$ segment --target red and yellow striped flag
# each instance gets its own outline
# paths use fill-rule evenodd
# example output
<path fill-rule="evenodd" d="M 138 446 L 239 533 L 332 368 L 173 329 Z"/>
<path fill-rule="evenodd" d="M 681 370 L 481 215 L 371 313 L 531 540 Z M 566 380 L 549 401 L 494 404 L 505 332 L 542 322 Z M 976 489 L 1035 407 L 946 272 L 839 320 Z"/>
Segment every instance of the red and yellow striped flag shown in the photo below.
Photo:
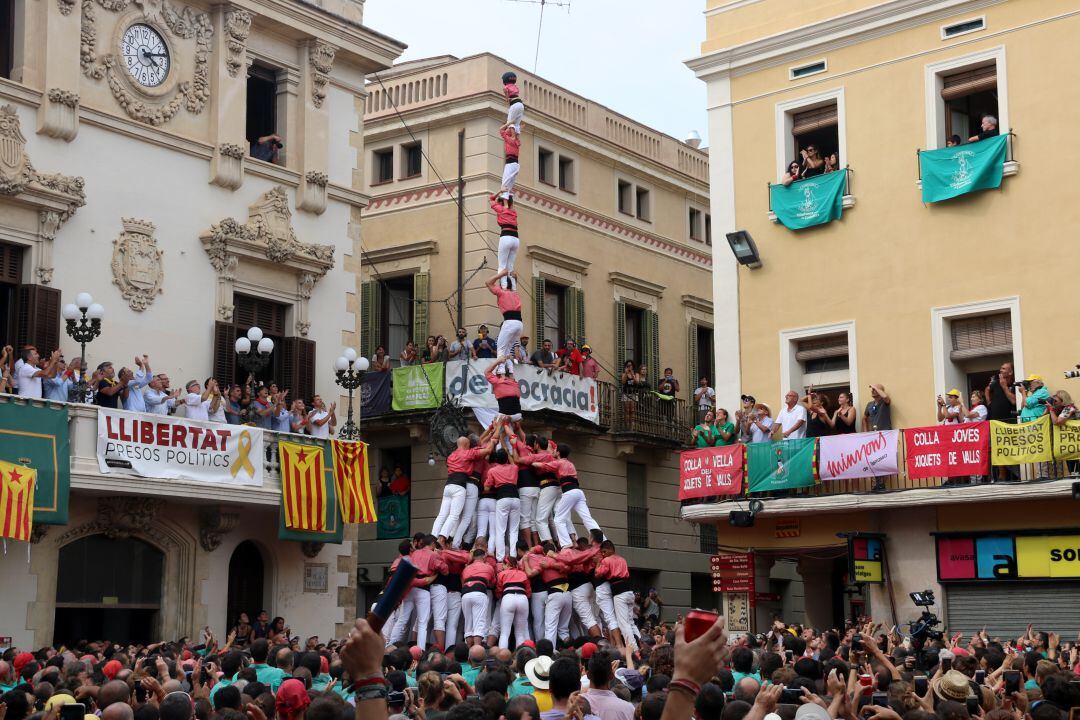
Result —
<path fill-rule="evenodd" d="M 9 538 L 28 542 L 31 536 L 36 470 L 19 465 L 0 461 L 0 537 Z"/>
<path fill-rule="evenodd" d="M 368 471 L 366 443 L 332 440 L 332 446 L 334 465 L 334 479 L 342 520 L 346 523 L 369 523 L 377 521 L 376 509 L 372 498 Z"/>
<path fill-rule="evenodd" d="M 285 512 L 285 526 L 291 529 L 320 532 L 326 531 L 326 486 L 324 474 L 323 447 L 286 442 L 279 442 L 279 454 L 282 483 L 282 496 Z"/>

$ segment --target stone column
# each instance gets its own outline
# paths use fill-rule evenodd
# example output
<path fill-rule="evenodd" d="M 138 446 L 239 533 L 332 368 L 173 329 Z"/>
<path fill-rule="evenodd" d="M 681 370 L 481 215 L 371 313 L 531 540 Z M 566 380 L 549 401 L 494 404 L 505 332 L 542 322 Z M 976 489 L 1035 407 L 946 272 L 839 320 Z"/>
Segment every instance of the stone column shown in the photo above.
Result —
<path fill-rule="evenodd" d="M 239 188 L 243 181 L 243 162 L 247 154 L 246 127 L 247 56 L 246 43 L 250 30 L 252 18 L 248 10 L 232 5 L 221 5 L 213 9 L 214 34 L 213 39 L 213 56 L 215 60 L 211 65 L 210 131 L 214 152 L 211 164 L 211 182 L 230 189 Z"/>
<path fill-rule="evenodd" d="M 80 59 L 81 35 L 81 12 L 77 3 L 69 0 L 42 3 L 43 23 L 41 36 L 46 40 L 38 47 L 40 62 L 40 86 L 44 89 L 42 101 L 38 114 L 38 132 L 56 138 L 71 142 L 76 137 L 78 129 Z M 33 72 L 28 68 L 24 75 L 24 82 L 31 85 L 33 78 L 25 77 Z"/>
<path fill-rule="evenodd" d="M 317 214 L 325 212 L 327 200 L 328 126 L 327 86 L 337 48 L 319 39 L 312 39 L 304 42 L 300 50 L 300 96 L 298 106 L 297 132 L 292 139 L 294 147 L 299 140 L 299 153 L 297 169 L 301 172 L 297 198 L 297 208 Z"/>

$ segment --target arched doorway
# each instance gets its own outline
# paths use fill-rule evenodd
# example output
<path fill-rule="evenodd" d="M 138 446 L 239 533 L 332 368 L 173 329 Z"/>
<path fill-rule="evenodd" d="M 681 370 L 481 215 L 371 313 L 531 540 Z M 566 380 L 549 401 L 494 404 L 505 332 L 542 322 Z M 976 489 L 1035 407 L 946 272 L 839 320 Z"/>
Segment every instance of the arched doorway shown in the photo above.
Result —
<path fill-rule="evenodd" d="M 164 554 L 152 545 L 134 538 L 114 539 L 98 534 L 79 539 L 61 548 L 59 552 L 54 637 L 54 642 L 72 646 L 81 639 L 107 638 L 120 643 L 153 641 L 159 637 L 161 625 L 159 616 L 163 589 Z"/>
<path fill-rule="evenodd" d="M 225 631 L 227 632 L 235 623 L 237 618 L 241 612 L 246 612 L 252 624 L 257 618 L 257 614 L 263 609 L 264 573 L 263 555 L 253 541 L 243 541 L 234 549 L 229 564 L 227 612 Z"/>

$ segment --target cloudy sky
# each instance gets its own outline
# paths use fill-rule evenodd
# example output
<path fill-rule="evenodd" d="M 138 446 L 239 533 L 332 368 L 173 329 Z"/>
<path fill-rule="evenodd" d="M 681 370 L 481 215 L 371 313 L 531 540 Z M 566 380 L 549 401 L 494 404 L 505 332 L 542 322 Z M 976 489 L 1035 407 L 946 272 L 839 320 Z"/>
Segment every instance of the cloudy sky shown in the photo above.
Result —
<path fill-rule="evenodd" d="M 704 0 L 570 0 L 568 8 L 552 4 L 568 0 L 550 0 L 544 11 L 537 70 L 540 76 L 609 107 L 651 127 L 683 140 L 691 129 L 706 137 L 705 87 L 682 62 L 698 54 L 704 34 Z M 489 51 L 531 71 L 534 67 L 540 5 L 518 0 L 365 0 L 365 24 L 409 45 L 402 59 L 409 60 L 449 53 L 460 57 Z"/>

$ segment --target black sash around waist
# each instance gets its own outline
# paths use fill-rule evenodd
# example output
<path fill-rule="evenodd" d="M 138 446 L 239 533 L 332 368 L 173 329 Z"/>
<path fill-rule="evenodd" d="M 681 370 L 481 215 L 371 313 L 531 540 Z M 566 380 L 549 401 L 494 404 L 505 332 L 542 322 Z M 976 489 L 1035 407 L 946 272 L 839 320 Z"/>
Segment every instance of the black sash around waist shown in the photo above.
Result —
<path fill-rule="evenodd" d="M 448 474 L 447 485 L 453 485 L 463 487 L 465 487 L 469 479 L 466 473 L 458 472 Z"/>
<path fill-rule="evenodd" d="M 559 478 L 558 482 L 563 493 L 580 488 L 577 477 L 567 476 L 567 477 Z"/>
<path fill-rule="evenodd" d="M 503 320 L 515 320 L 522 321 L 522 314 L 520 310 L 514 311 L 515 310 L 511 310 L 503 312 Z"/>
<path fill-rule="evenodd" d="M 512 498 L 518 498 L 518 493 L 517 486 L 510 484 L 512 485 L 503 485 L 495 487 L 495 496 L 497 500 Z"/>
<path fill-rule="evenodd" d="M 499 227 L 501 228 L 500 236 L 507 236 L 518 237 L 518 227 L 515 225 L 503 225 Z"/>

